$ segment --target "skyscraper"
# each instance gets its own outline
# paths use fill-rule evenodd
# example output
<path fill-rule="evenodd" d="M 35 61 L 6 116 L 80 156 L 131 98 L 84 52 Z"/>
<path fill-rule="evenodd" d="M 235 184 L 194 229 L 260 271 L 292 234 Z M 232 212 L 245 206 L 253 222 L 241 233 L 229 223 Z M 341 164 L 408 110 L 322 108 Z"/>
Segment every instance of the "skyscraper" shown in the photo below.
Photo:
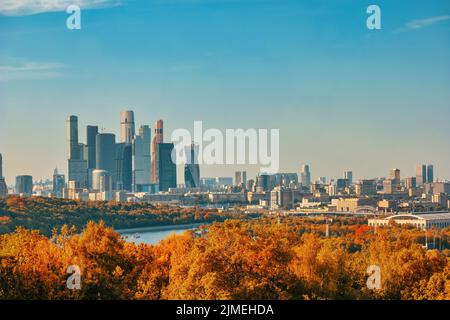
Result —
<path fill-rule="evenodd" d="M 133 187 L 133 191 L 138 192 L 148 192 L 151 181 L 150 168 L 151 170 L 151 131 L 149 126 L 145 125 L 139 128 L 139 133 L 135 137 L 133 141 Z"/>
<path fill-rule="evenodd" d="M 352 185 L 353 183 L 353 175 L 352 171 L 344 171 L 343 176 L 344 179 L 348 180 L 348 185 Z"/>
<path fill-rule="evenodd" d="M 127 143 L 116 143 L 115 159 L 116 165 L 114 184 L 114 190 L 122 190 L 131 191 L 132 185 L 132 145 Z"/>
<path fill-rule="evenodd" d="M 31 196 L 32 194 L 33 185 L 32 176 L 28 175 L 21 175 L 16 177 L 15 193 L 21 195 L 27 196 Z"/>
<path fill-rule="evenodd" d="M 423 164 L 419 164 L 416 169 L 416 182 L 417 186 L 420 186 L 426 183 L 427 181 L 427 174 L 426 165 Z"/>
<path fill-rule="evenodd" d="M 261 174 L 257 176 L 256 185 L 256 192 L 261 192 L 270 191 L 271 186 L 270 175 L 266 174 Z"/>
<path fill-rule="evenodd" d="M 87 130 L 86 134 L 87 140 L 87 149 L 88 169 L 94 170 L 96 166 L 96 136 L 98 133 L 98 126 L 87 126 Z"/>
<path fill-rule="evenodd" d="M 395 184 L 396 183 L 400 183 L 400 178 L 401 180 L 400 174 L 400 170 L 396 168 L 395 168 L 391 170 L 390 169 L 389 179 L 393 180 Z"/>
<path fill-rule="evenodd" d="M 67 138 L 66 147 L 66 151 L 67 159 L 80 159 L 78 139 L 78 120 L 77 116 L 71 115 L 66 120 L 66 140 Z"/>
<path fill-rule="evenodd" d="M 311 175 L 309 165 L 304 165 L 302 166 L 301 177 L 301 183 L 303 187 L 305 187 L 309 188 L 311 184 Z"/>
<path fill-rule="evenodd" d="M 433 183 L 434 181 L 434 169 L 433 165 L 428 165 L 427 168 L 427 183 Z"/>
<path fill-rule="evenodd" d="M 131 144 L 133 140 L 135 134 L 135 130 L 134 113 L 133 111 L 128 110 L 126 111 L 122 111 L 120 114 L 121 123 L 120 128 L 120 142 L 123 143 Z"/>
<path fill-rule="evenodd" d="M 115 135 L 110 133 L 101 133 L 96 136 L 96 169 L 101 169 L 106 171 L 112 178 L 116 173 L 116 162 L 115 160 L 116 156 L 116 152 Z"/>
<path fill-rule="evenodd" d="M 235 174 L 235 186 L 240 186 L 242 183 L 242 175 L 241 171 L 236 171 Z"/>
<path fill-rule="evenodd" d="M 66 138 L 67 140 L 66 145 L 67 151 L 66 151 L 68 162 L 68 181 L 74 181 L 77 187 L 85 187 L 87 184 L 87 162 L 83 156 L 83 146 L 78 141 L 78 120 L 77 116 L 71 115 L 66 120 Z"/>
<path fill-rule="evenodd" d="M 186 156 L 186 162 L 185 166 L 184 171 L 185 184 L 187 188 L 195 188 L 199 187 L 200 183 L 200 171 L 198 161 L 198 152 L 199 148 L 193 143 L 185 148 Z"/>
<path fill-rule="evenodd" d="M 53 180 L 52 182 L 53 186 L 52 191 L 55 197 L 61 198 L 63 194 L 63 190 L 65 186 L 65 177 L 63 174 L 59 174 L 57 168 L 55 168 L 53 175 Z"/>
<path fill-rule="evenodd" d="M 166 191 L 170 188 L 174 188 L 177 186 L 176 171 L 176 165 L 174 161 L 172 161 L 172 152 L 174 148 L 174 143 L 156 143 L 155 158 L 155 176 L 156 182 L 159 186 L 159 191 Z"/>
<path fill-rule="evenodd" d="M 163 120 L 158 120 L 155 124 L 154 130 L 154 134 L 152 143 L 151 168 L 151 180 L 153 183 L 157 183 L 156 170 L 156 152 L 157 146 L 159 143 L 163 143 Z"/>
<path fill-rule="evenodd" d="M 0 152 L 0 197 L 6 197 L 8 193 L 8 191 L 6 183 L 4 178 L 3 175 L 2 171 L 3 167 L 2 159 L 2 155 Z"/>

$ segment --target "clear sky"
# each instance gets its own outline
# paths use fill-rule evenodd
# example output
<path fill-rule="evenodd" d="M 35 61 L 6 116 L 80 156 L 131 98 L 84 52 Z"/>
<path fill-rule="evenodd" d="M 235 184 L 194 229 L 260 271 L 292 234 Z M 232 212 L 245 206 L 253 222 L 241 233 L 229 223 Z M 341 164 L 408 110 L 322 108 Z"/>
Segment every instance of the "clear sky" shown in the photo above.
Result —
<path fill-rule="evenodd" d="M 299 172 L 301 164 L 309 163 L 313 176 L 340 177 L 343 170 L 353 170 L 355 178 L 388 176 L 388 169 L 399 167 L 404 175 L 413 175 L 418 162 L 433 163 L 437 177 L 450 180 L 450 2 L 434 0 L 363 0 L 130 0 L 114 1 L 104 0 L 42 1 L 38 6 L 30 0 L 0 1 L 0 148 L 4 161 L 4 175 L 10 185 L 17 174 L 31 174 L 37 179 L 51 176 L 55 166 L 66 173 L 64 119 L 71 114 L 79 115 L 80 137 L 84 142 L 86 124 L 97 124 L 108 132 L 119 133 L 119 111 L 125 109 L 134 109 L 137 124 L 153 124 L 156 119 L 165 119 L 166 140 L 173 128 L 192 128 L 194 120 L 202 120 L 205 127 L 224 128 L 280 128 L 282 172 Z M 61 4 L 80 3 L 82 10 L 82 30 L 66 29 L 67 12 Z M 367 30 L 367 7 L 371 4 L 380 5 L 382 15 L 382 30 Z M 218 167 L 202 167 L 202 176 L 231 176 L 234 170 L 247 167 L 222 166 Z M 257 167 L 248 167 L 250 176 L 257 172 Z"/>

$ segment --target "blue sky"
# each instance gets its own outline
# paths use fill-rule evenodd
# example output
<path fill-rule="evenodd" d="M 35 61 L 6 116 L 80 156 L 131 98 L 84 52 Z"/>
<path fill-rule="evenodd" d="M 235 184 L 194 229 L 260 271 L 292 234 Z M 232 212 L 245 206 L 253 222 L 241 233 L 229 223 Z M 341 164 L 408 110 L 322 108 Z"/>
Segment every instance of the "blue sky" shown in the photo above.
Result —
<path fill-rule="evenodd" d="M 204 127 L 227 128 L 279 128 L 281 141 L 281 171 L 299 172 L 301 163 L 310 163 L 313 176 L 340 177 L 343 170 L 353 170 L 355 178 L 385 176 L 392 167 L 399 167 L 404 175 L 412 175 L 418 162 L 434 163 L 437 177 L 450 180 L 450 59 L 450 2 L 432 0 L 403 1 L 319 0 L 315 1 L 271 0 L 138 0 L 107 1 L 77 0 L 66 3 L 80 3 L 82 10 L 82 30 L 67 30 L 63 1 L 48 0 L 47 6 L 31 6 L 32 0 L 14 0 L 0 6 L 0 151 L 3 155 L 5 176 L 11 184 L 15 175 L 27 173 L 39 178 L 51 176 L 54 166 L 66 171 L 64 118 L 71 113 L 79 116 L 80 136 L 84 140 L 84 125 L 97 124 L 118 135 L 120 109 L 133 109 L 139 124 L 153 124 L 158 118 L 165 119 L 166 139 L 174 128 L 192 128 L 194 120 L 203 120 Z M 382 14 L 382 30 L 368 30 L 366 8 L 371 4 L 379 4 Z M 242 167 L 202 167 L 202 176 L 232 175 L 233 171 Z M 257 167 L 247 167 L 251 175 L 257 172 Z"/>

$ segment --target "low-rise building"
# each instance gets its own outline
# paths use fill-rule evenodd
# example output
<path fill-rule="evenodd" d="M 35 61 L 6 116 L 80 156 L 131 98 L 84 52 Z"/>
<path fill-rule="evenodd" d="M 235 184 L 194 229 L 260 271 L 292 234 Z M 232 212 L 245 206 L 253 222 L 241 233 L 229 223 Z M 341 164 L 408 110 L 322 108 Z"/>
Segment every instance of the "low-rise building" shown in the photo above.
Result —
<path fill-rule="evenodd" d="M 385 218 L 379 219 L 368 219 L 368 225 L 373 227 L 382 226 L 387 226 L 393 222 L 400 225 L 409 225 L 423 230 L 428 229 L 435 228 L 440 229 L 450 227 L 450 212 L 441 212 L 439 213 L 435 213 L 413 214 L 411 213 L 407 214 L 403 214 L 393 215 Z"/>

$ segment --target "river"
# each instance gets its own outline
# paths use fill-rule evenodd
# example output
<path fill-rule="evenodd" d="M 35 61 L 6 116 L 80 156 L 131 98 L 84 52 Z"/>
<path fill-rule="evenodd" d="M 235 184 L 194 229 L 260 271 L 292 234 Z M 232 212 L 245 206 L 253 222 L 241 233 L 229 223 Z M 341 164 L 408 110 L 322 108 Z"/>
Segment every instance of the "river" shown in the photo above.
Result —
<path fill-rule="evenodd" d="M 127 241 L 136 243 L 157 244 L 159 241 L 164 239 L 173 233 L 180 234 L 187 230 L 191 230 L 203 224 L 204 223 L 198 223 L 194 224 L 173 225 L 165 226 L 159 226 L 139 228 L 127 229 L 116 230 L 120 235 L 124 237 Z"/>

